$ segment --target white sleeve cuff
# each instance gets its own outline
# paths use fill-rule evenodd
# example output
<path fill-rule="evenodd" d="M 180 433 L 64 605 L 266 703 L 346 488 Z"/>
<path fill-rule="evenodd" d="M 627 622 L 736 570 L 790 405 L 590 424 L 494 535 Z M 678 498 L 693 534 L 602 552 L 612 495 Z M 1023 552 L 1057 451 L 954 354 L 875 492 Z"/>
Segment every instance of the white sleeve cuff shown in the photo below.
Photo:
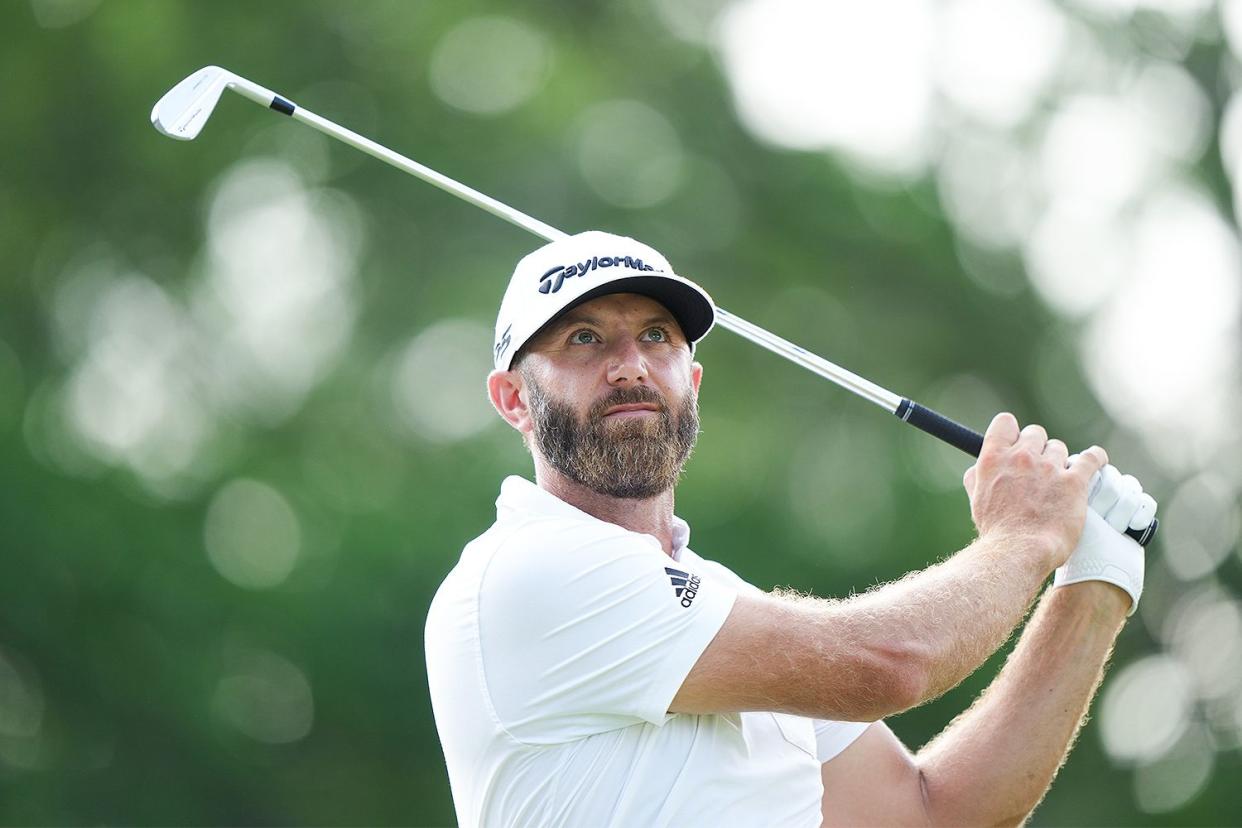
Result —
<path fill-rule="evenodd" d="M 663 726 L 670 717 L 668 710 L 689 673 L 720 630 L 732 609 L 737 596 L 736 590 L 714 581 L 709 588 L 700 590 L 696 596 L 694 622 L 683 629 L 675 646 L 666 646 L 667 656 L 661 669 L 656 672 L 640 707 L 642 718 L 657 726 Z"/>
<path fill-rule="evenodd" d="M 822 763 L 831 760 L 847 748 L 864 733 L 871 724 L 867 722 L 844 722 L 816 719 L 814 725 L 817 747 L 817 758 Z"/>

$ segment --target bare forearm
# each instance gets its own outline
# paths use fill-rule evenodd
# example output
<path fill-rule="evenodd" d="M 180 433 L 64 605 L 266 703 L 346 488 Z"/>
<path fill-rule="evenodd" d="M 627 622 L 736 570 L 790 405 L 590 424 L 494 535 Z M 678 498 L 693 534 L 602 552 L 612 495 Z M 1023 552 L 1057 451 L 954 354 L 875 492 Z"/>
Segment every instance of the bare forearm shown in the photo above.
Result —
<path fill-rule="evenodd" d="M 1101 679 L 1105 663 L 1124 620 L 1130 599 L 1119 590 L 1105 583 L 1091 582 L 1048 591 L 1002 672 L 975 704 L 918 754 L 917 762 L 925 783 L 927 807 L 933 824 L 1019 824 L 1041 800 L 1068 752 Z"/>
<path fill-rule="evenodd" d="M 1031 553 L 1031 547 L 1043 541 L 1024 537 L 983 537 L 951 559 L 838 605 L 833 615 L 860 626 L 871 645 L 887 649 L 892 659 L 903 664 L 917 676 L 917 690 L 908 700 L 911 707 L 941 695 L 973 672 L 1006 641 L 1024 616 L 1049 572 L 1034 562 L 1041 556 Z"/>

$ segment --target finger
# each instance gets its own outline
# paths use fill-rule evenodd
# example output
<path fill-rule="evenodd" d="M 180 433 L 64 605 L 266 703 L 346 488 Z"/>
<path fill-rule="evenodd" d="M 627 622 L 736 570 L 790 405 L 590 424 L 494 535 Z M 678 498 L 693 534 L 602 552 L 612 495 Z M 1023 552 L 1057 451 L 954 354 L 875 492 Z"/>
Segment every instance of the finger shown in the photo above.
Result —
<path fill-rule="evenodd" d="M 965 471 L 963 478 L 963 485 L 968 495 L 973 496 L 975 480 L 976 478 L 976 466 L 972 465 Z"/>
<path fill-rule="evenodd" d="M 1048 438 L 1046 430 L 1038 424 L 1029 424 L 1021 430 L 1017 443 L 1018 448 L 1023 448 L 1037 455 L 1042 454 L 1047 443 Z"/>
<path fill-rule="evenodd" d="M 1152 496 L 1146 493 L 1142 493 L 1139 504 L 1131 518 L 1129 524 L 1129 528 L 1137 530 L 1144 530 L 1150 525 L 1155 516 L 1158 505 Z"/>
<path fill-rule="evenodd" d="M 1143 492 L 1139 481 L 1131 475 L 1123 475 L 1120 480 L 1118 501 L 1104 516 L 1111 527 L 1119 532 L 1124 532 L 1139 504 Z"/>
<path fill-rule="evenodd" d="M 1048 440 L 1043 452 L 1043 454 L 1056 463 L 1059 468 L 1065 468 L 1068 457 L 1068 450 L 1066 445 L 1063 441 L 1053 438 Z"/>
<path fill-rule="evenodd" d="M 1108 461 L 1108 456 L 1105 450 L 1101 447 L 1094 445 L 1079 454 L 1069 468 L 1072 473 L 1079 476 L 1085 481 L 1089 481 L 1092 476 L 1106 465 Z"/>
<path fill-rule="evenodd" d="M 989 425 L 985 433 L 981 453 L 994 452 L 1011 446 L 1017 441 L 1019 434 L 1019 427 L 1016 419 L 1011 413 L 1003 412 L 996 415 Z"/>
<path fill-rule="evenodd" d="M 1121 474 L 1115 466 L 1108 464 L 1099 471 L 1100 481 L 1098 486 L 1088 500 L 1089 505 L 1101 516 L 1107 515 L 1116 504 L 1121 495 Z"/>
<path fill-rule="evenodd" d="M 1098 470 L 1092 476 L 1088 484 L 1088 502 L 1089 504 L 1098 492 L 1102 478 L 1101 474 Z M 1079 453 L 1069 455 L 1064 466 L 1068 469 L 1080 458 Z"/>

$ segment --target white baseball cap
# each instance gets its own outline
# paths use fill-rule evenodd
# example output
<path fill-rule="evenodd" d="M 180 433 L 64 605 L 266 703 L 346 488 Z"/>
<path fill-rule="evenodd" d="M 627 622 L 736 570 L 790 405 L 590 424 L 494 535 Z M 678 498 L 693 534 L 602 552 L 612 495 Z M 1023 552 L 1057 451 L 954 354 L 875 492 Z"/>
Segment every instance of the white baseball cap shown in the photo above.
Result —
<path fill-rule="evenodd" d="M 647 296 L 661 303 L 673 315 L 693 349 L 715 323 L 715 307 L 708 293 L 696 284 L 675 274 L 666 258 L 652 248 L 633 239 L 599 231 L 588 231 L 546 244 L 519 260 L 501 304 L 495 328 L 494 363 L 497 369 L 508 370 L 516 353 L 543 327 L 569 309 L 597 297 L 615 293 L 633 293 Z"/>

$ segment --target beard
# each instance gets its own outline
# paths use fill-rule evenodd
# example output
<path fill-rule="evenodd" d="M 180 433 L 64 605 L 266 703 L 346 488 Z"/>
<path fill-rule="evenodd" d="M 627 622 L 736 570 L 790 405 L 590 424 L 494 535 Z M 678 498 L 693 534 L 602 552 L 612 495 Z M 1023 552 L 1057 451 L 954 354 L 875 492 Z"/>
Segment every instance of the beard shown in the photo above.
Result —
<path fill-rule="evenodd" d="M 618 388 L 591 406 L 584 421 L 579 419 L 570 405 L 555 398 L 527 376 L 534 438 L 543 458 L 561 474 L 595 492 L 615 498 L 648 499 L 670 489 L 677 481 L 693 449 L 699 429 L 696 397 L 689 393 L 677 412 L 671 414 L 665 399 L 656 391 L 645 386 Z M 659 407 L 656 416 L 606 421 L 603 413 L 613 406 L 646 402 Z"/>

